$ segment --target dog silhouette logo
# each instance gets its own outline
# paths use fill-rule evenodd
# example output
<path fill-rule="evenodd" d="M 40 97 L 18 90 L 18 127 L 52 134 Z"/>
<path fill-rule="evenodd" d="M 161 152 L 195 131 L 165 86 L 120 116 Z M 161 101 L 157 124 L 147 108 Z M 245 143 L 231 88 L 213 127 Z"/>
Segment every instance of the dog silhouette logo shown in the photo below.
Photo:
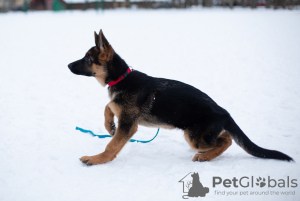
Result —
<path fill-rule="evenodd" d="M 208 192 L 209 192 L 209 188 L 207 187 L 203 187 L 202 183 L 200 181 L 199 174 L 194 172 L 194 173 L 191 172 L 189 173 L 178 182 L 183 182 L 183 193 L 187 193 L 187 195 L 183 195 L 182 198 L 184 199 L 188 199 L 188 197 L 205 197 Z"/>

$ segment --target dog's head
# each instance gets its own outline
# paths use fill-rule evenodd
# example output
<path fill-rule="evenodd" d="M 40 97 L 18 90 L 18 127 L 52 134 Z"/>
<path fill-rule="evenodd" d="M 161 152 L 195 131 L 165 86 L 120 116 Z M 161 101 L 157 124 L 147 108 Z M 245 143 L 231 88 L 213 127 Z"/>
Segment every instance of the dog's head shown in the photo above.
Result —
<path fill-rule="evenodd" d="M 100 30 L 99 35 L 95 32 L 94 31 L 95 42 L 96 46 L 90 48 L 83 58 L 74 62 L 70 63 L 68 66 L 72 73 L 79 75 L 92 76 L 94 76 L 104 87 L 106 84 L 106 79 L 108 75 L 108 67 L 113 58 L 113 57 L 115 53 L 113 49 L 105 37 L 102 31 L 103 30 Z"/>

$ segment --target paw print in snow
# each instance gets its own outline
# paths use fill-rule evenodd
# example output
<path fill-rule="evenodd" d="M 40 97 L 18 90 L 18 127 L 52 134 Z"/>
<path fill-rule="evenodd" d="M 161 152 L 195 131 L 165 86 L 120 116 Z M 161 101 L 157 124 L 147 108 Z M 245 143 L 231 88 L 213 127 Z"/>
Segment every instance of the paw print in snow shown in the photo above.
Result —
<path fill-rule="evenodd" d="M 264 187 L 266 185 L 265 180 L 265 178 L 263 178 L 259 177 L 257 180 L 257 181 L 256 185 L 262 187 Z"/>

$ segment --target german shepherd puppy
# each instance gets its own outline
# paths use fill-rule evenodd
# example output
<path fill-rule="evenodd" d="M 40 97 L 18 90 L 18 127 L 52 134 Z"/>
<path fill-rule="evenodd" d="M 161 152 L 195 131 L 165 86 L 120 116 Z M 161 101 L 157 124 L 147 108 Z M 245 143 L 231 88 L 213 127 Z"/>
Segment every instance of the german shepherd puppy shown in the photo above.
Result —
<path fill-rule="evenodd" d="M 137 131 L 139 125 L 167 128 L 177 128 L 182 129 L 186 140 L 192 148 L 198 152 L 192 159 L 194 161 L 210 161 L 223 153 L 232 143 L 232 139 L 248 153 L 256 157 L 262 158 L 292 161 L 294 160 L 287 155 L 278 151 L 265 149 L 258 146 L 251 141 L 243 132 L 235 122 L 227 111 L 218 105 L 206 94 L 194 87 L 178 81 L 161 78 L 152 77 L 135 70 L 131 71 L 125 61 L 116 53 L 103 34 L 101 29 L 99 35 L 94 33 L 96 46 L 90 48 L 83 58 L 68 65 L 69 69 L 75 74 L 95 77 L 103 87 L 109 84 L 108 91 L 111 101 L 106 105 L 104 114 L 105 118 L 104 124 L 106 129 L 113 137 L 106 147 L 105 152 L 92 156 L 84 156 L 79 159 L 84 163 L 90 165 L 101 164 L 113 160 L 124 146 Z M 118 127 L 116 128 L 114 121 L 114 115 L 119 119 Z"/>

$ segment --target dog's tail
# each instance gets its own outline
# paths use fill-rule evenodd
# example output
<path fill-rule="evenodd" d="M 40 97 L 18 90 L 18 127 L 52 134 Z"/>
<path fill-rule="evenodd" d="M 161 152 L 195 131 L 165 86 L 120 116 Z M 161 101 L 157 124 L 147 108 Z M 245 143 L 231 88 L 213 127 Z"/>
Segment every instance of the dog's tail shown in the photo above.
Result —
<path fill-rule="evenodd" d="M 251 141 L 244 133 L 235 122 L 231 117 L 230 117 L 227 123 L 224 128 L 227 132 L 228 131 L 233 138 L 236 143 L 241 147 L 248 153 L 256 157 L 269 159 L 273 159 L 289 161 L 294 161 L 292 158 L 285 154 L 281 152 L 274 150 L 269 150 L 258 146 Z"/>

